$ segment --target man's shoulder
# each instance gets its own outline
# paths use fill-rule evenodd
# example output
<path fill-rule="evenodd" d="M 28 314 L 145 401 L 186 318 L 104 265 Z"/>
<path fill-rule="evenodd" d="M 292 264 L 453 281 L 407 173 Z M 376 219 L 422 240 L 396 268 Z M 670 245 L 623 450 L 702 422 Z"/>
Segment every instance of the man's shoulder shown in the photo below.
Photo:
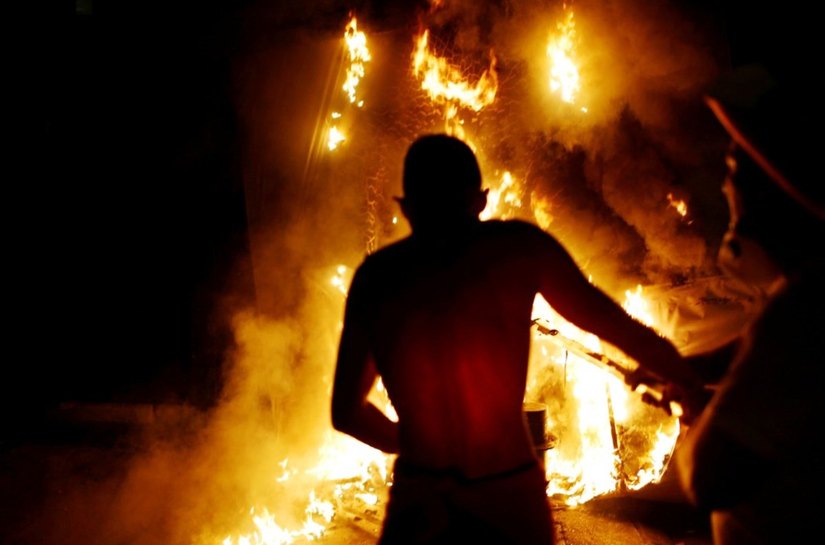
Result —
<path fill-rule="evenodd" d="M 523 220 L 515 219 L 508 219 L 506 220 L 489 220 L 481 223 L 482 228 L 492 233 L 497 233 L 519 235 L 542 236 L 549 236 L 536 225 Z"/>
<path fill-rule="evenodd" d="M 410 236 L 387 245 L 366 257 L 359 268 L 366 272 L 385 272 L 389 269 L 409 267 L 413 263 L 432 258 L 432 255 L 440 255 L 439 250 L 450 247 L 459 254 L 479 245 L 496 248 L 507 247 L 515 251 L 531 248 L 544 248 L 547 242 L 554 240 L 549 234 L 534 224 L 521 220 L 509 219 L 507 220 L 491 220 L 480 222 L 470 231 L 470 237 L 459 236 L 454 241 L 448 237 L 435 244 L 426 240 L 418 240 Z"/>
<path fill-rule="evenodd" d="M 515 248 L 544 248 L 546 245 L 554 240 L 552 236 L 534 224 L 522 220 L 512 219 L 507 220 L 496 220 L 486 221 L 482 223 L 482 232 L 484 237 L 490 239 L 500 239 L 504 244 L 511 245 Z"/>

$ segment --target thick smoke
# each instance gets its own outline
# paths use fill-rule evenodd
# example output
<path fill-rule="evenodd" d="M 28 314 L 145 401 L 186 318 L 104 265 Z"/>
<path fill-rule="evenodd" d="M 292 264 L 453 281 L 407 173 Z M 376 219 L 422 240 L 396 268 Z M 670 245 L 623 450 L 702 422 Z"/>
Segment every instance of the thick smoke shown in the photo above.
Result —
<path fill-rule="evenodd" d="M 341 297 L 318 290 L 292 319 L 274 320 L 250 313 L 236 315 L 234 325 L 237 345 L 221 403 L 209 413 L 191 412 L 165 414 L 158 410 L 148 419 L 145 433 L 120 447 L 76 449 L 51 464 L 45 482 L 48 500 L 37 517 L 26 523 L 17 537 L 21 543 L 89 544 L 180 545 L 221 543 L 224 538 L 253 531 L 250 508 L 268 509 L 280 526 L 300 529 L 310 492 L 318 486 L 317 478 L 304 472 L 318 462 L 318 447 L 329 432 L 328 401 L 335 329 L 323 327 L 341 310 Z M 287 472 L 294 473 L 286 483 L 276 480 Z M 91 462 L 100 467 L 85 467 Z"/>

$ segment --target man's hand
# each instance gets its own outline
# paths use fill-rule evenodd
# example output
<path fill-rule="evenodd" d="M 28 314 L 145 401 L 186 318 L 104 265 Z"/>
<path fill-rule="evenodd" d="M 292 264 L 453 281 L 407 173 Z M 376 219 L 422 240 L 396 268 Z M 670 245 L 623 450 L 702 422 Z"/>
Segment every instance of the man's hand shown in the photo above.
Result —
<path fill-rule="evenodd" d="M 688 425 L 694 421 L 702 411 L 709 401 L 713 392 L 702 386 L 687 387 L 673 383 L 667 383 L 640 367 L 625 374 L 625 380 L 632 390 L 640 394 L 645 402 L 661 408 L 669 414 L 679 417 L 683 424 Z"/>
<path fill-rule="evenodd" d="M 668 384 L 663 391 L 663 399 L 668 406 L 672 407 L 671 412 L 680 418 L 681 423 L 686 426 L 690 426 L 698 418 L 709 402 L 714 392 L 705 387 L 697 388 L 684 388 L 678 385 Z"/>

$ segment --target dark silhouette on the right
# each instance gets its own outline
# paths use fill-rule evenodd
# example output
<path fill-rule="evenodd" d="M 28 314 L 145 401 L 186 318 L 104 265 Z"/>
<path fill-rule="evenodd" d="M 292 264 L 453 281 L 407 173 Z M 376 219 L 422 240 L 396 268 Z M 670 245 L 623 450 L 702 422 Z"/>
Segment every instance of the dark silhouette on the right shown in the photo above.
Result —
<path fill-rule="evenodd" d="M 732 139 L 727 161 L 729 172 L 723 186 L 730 210 L 730 225 L 720 251 L 720 265 L 732 274 L 766 289 L 769 303 L 738 344 L 738 351 L 708 406 L 692 426 L 676 455 L 684 490 L 696 505 L 710 512 L 715 545 L 808 543 L 821 534 L 821 511 L 819 498 L 825 489 L 825 452 L 821 435 L 825 406 L 825 358 L 822 343 L 825 326 L 825 198 L 822 170 L 823 89 L 821 80 L 779 82 L 764 66 L 752 65 L 737 69 L 719 81 L 706 101 Z"/>

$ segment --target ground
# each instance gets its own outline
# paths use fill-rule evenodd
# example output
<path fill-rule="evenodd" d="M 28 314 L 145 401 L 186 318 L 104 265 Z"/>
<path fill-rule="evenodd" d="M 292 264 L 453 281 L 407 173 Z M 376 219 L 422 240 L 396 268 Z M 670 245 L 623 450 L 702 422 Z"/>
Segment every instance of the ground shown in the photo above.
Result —
<path fill-rule="evenodd" d="M 34 431 L 0 442 L 0 532 L 6 545 L 133 545 L 179 543 L 182 539 L 169 522 L 176 506 L 167 506 L 165 500 L 175 497 L 175 484 L 154 484 L 151 489 L 163 491 L 123 504 L 124 496 L 139 496 L 135 492 L 133 458 L 147 446 L 136 440 L 135 423 L 125 424 L 117 421 L 72 423 L 47 421 Z M 620 494 L 594 500 L 572 509 L 551 502 L 559 545 L 711 545 L 706 517 L 685 502 L 669 471 L 662 482 L 635 494 Z M 369 545 L 376 543 L 381 518 L 373 513 L 342 512 L 337 513 L 320 542 L 329 545 Z M 152 477 L 150 472 L 142 476 L 142 480 Z"/>

